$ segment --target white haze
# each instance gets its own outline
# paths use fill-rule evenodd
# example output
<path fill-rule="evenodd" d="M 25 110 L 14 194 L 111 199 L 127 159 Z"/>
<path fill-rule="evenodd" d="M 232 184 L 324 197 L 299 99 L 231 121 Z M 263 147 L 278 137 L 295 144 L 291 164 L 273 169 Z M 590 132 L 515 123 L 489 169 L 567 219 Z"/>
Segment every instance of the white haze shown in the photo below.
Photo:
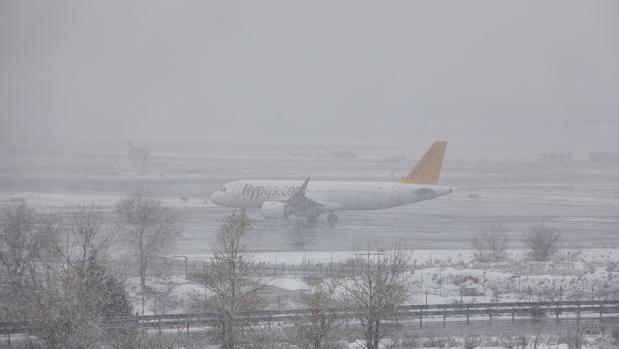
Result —
<path fill-rule="evenodd" d="M 45 137 L 174 139 L 357 144 L 424 144 L 435 139 L 447 139 L 462 149 L 524 149 L 540 151 L 619 149 L 619 3 L 615 1 L 155 1 L 39 1 L 4 0 L 0 4 L 0 135 L 3 139 Z"/>

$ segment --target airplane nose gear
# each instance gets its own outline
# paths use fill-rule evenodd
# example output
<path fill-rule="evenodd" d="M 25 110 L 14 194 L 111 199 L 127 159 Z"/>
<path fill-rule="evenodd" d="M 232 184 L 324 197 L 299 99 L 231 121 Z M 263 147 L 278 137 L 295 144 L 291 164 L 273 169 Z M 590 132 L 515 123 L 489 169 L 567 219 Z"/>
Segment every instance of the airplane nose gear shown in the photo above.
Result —
<path fill-rule="evenodd" d="M 338 219 L 338 216 L 333 212 L 329 212 L 327 216 L 327 220 L 329 224 L 330 225 L 332 226 L 336 224 Z"/>

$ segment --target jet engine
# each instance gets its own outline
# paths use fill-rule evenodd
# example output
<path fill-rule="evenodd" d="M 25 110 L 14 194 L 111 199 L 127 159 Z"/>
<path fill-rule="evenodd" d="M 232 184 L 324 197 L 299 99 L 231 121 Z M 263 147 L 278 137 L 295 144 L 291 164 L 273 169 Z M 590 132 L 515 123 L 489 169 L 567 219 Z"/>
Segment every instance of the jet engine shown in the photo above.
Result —
<path fill-rule="evenodd" d="M 282 219 L 287 217 L 286 207 L 286 203 L 271 201 L 265 201 L 262 206 L 262 214 L 265 218 L 272 219 Z"/>

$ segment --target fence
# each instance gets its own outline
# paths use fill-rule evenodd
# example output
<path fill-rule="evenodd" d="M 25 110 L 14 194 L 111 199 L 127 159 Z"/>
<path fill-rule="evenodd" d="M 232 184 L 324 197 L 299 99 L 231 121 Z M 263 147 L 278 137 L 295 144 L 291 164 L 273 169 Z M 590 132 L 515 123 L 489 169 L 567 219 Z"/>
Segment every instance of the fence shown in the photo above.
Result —
<path fill-rule="evenodd" d="M 424 322 L 442 322 L 444 326 L 449 321 L 465 321 L 467 325 L 472 321 L 500 319 L 510 319 L 514 321 L 518 319 L 570 319 L 580 321 L 581 317 L 590 319 L 616 319 L 619 312 L 619 300 L 602 300 L 598 301 L 570 301 L 524 302 L 477 303 L 465 304 L 460 303 L 450 304 L 406 305 L 398 308 L 398 320 L 403 321 L 418 321 L 419 326 L 424 326 Z M 134 324 L 141 327 L 149 328 L 175 328 L 182 327 L 187 330 L 191 327 L 209 326 L 217 322 L 219 318 L 214 314 L 203 313 L 199 314 L 176 314 L 117 317 L 105 318 L 105 324 L 111 327 L 119 327 Z M 293 310 L 259 311 L 238 314 L 239 319 L 258 322 L 289 322 L 304 318 L 310 314 L 308 309 L 291 309 Z M 30 322 L 0 322 L 0 334 L 10 334 L 23 333 L 37 324 L 35 320 Z M 337 316 L 343 319 L 355 319 L 355 313 L 346 309 L 335 309 Z"/>

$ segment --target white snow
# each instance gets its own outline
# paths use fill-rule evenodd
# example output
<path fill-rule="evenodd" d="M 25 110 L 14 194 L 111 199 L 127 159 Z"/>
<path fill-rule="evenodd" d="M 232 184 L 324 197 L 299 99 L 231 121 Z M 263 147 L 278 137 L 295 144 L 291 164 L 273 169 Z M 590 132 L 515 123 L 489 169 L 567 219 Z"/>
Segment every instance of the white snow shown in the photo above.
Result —
<path fill-rule="evenodd" d="M 300 278 L 290 278 L 285 277 L 281 278 L 277 278 L 268 283 L 272 286 L 294 291 L 295 290 L 306 289 L 310 287 Z"/>

